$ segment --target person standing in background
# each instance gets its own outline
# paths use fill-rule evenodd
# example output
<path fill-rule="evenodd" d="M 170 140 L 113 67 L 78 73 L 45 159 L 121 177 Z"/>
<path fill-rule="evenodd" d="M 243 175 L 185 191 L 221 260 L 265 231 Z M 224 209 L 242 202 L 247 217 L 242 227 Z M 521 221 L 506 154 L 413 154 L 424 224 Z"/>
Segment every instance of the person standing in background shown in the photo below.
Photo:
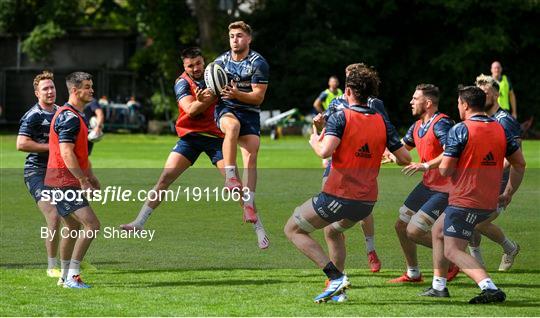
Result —
<path fill-rule="evenodd" d="M 491 75 L 499 85 L 499 94 L 498 103 L 501 108 L 511 113 L 513 117 L 517 119 L 517 108 L 516 97 L 511 83 L 507 76 L 501 73 L 503 69 L 500 61 L 494 61 L 491 65 Z"/>

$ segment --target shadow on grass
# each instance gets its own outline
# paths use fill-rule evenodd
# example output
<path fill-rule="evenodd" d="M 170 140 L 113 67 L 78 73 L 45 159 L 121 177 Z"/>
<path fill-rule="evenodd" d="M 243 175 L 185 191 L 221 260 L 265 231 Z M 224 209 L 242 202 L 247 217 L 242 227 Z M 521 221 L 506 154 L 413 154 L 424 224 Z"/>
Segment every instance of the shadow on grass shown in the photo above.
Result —
<path fill-rule="evenodd" d="M 6 263 L 0 264 L 0 269 L 41 269 L 46 268 L 46 263 L 42 262 L 40 263 Z M 100 261 L 96 262 L 91 262 L 88 264 L 95 265 L 112 265 L 125 264 L 125 262 L 117 261 Z"/>
<path fill-rule="evenodd" d="M 171 287 L 184 286 L 236 286 L 261 285 L 280 284 L 293 283 L 288 281 L 269 279 L 258 280 L 254 279 L 232 279 L 230 280 L 182 280 L 174 281 L 152 282 L 142 282 L 138 281 L 118 283 L 110 284 L 111 283 L 102 284 L 102 286 L 115 287 L 125 287 L 128 285 L 133 288 L 133 287 L 148 288 Z"/>
<path fill-rule="evenodd" d="M 506 283 L 502 281 L 499 280 L 496 284 L 505 290 L 507 288 L 513 288 L 511 287 L 518 288 L 540 288 L 540 284 L 536 284 L 528 282 L 516 283 Z M 461 287 L 465 288 L 470 287 L 477 287 L 475 283 L 471 280 L 467 281 L 459 282 L 452 282 L 448 283 L 448 287 L 450 290 L 453 286 L 457 287 Z"/>
<path fill-rule="evenodd" d="M 540 306 L 540 302 L 528 301 L 512 300 L 508 300 L 501 304 L 500 305 L 507 307 L 533 307 L 538 309 L 539 308 Z M 539 309 L 536 314 L 540 314 L 540 309 Z M 535 315 L 530 315 L 533 316 Z"/>

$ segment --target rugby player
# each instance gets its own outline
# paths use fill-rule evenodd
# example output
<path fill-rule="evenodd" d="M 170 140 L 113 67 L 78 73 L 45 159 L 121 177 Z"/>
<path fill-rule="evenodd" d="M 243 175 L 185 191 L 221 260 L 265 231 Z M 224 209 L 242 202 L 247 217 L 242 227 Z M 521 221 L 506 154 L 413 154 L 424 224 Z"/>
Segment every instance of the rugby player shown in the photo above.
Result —
<path fill-rule="evenodd" d="M 382 265 L 380 260 L 376 252 L 374 237 L 375 233 L 374 224 L 374 219 L 372 214 L 371 214 L 359 222 L 363 231 L 366 247 L 366 251 L 368 259 L 368 264 L 372 272 L 379 272 Z M 319 130 L 323 129 L 329 117 L 336 112 L 341 111 L 349 107 L 344 95 L 340 95 L 332 100 L 324 113 L 317 115 L 314 119 L 314 124 Z M 390 122 L 389 117 L 384 107 L 384 103 L 379 99 L 373 96 L 368 96 L 367 106 L 382 115 L 386 125 L 394 132 L 391 135 L 395 142 L 399 141 L 398 133 L 393 124 Z M 346 77 L 352 70 L 365 67 L 364 63 L 355 63 L 347 66 L 345 70 Z M 322 186 L 325 184 L 330 171 L 331 160 L 329 160 L 323 173 Z"/>
<path fill-rule="evenodd" d="M 55 233 L 45 239 L 45 243 L 48 259 L 47 276 L 59 278 L 61 274 L 58 268 L 57 260 L 59 237 L 60 216 L 57 214 L 56 207 L 49 202 L 41 200 L 41 194 L 44 189 L 44 181 L 49 153 L 49 136 L 50 124 L 55 113 L 58 107 L 55 103 L 56 97 L 56 92 L 53 73 L 44 71 L 35 77 L 33 83 L 34 93 L 38 101 L 23 116 L 20 121 L 20 126 L 16 144 L 17 150 L 29 153 L 26 158 L 24 169 L 24 181 L 31 195 L 45 218 L 47 225 L 48 233 Z"/>
<path fill-rule="evenodd" d="M 88 156 L 88 123 L 83 114 L 84 106 L 92 100 L 93 94 L 93 83 L 91 74 L 80 72 L 75 72 L 67 75 L 66 82 L 69 94 L 69 100 L 64 106 L 59 108 L 52 119 L 49 135 L 49 155 L 45 180 L 45 186 L 63 194 L 63 199 L 56 202 L 57 212 L 62 218 L 69 231 L 77 231 L 81 226 L 84 231 L 79 232 L 79 236 L 67 238 L 68 243 L 60 249 L 62 276 L 57 283 L 67 288 L 89 288 L 90 286 L 84 283 L 80 275 L 80 265 L 95 235 L 100 228 L 100 222 L 84 196 L 77 195 L 74 199 L 72 194 L 82 190 L 92 190 L 100 188 L 99 181 L 93 173 Z"/>
<path fill-rule="evenodd" d="M 480 248 L 481 237 L 480 232 L 500 245 L 503 250 L 503 255 L 499 267 L 499 271 L 508 271 L 512 266 L 516 256 L 520 250 L 520 245 L 507 237 L 499 226 L 490 222 L 480 224 L 476 229 L 470 242 L 469 247 L 470 253 L 482 264 L 484 264 Z M 509 113 L 501 108 L 498 103 L 499 89 L 498 83 L 490 76 L 482 74 L 476 78 L 476 86 L 482 89 L 486 94 L 486 100 L 485 111 L 487 115 L 492 117 L 503 126 L 507 135 L 509 135 L 521 145 L 521 127 L 517 120 Z M 509 172 L 509 165 L 506 159 L 503 167 L 505 168 L 500 189 L 501 195 L 505 189 L 508 182 Z M 493 213 L 492 222 L 503 210 L 503 208 L 498 208 L 496 213 Z"/>
<path fill-rule="evenodd" d="M 407 271 L 400 277 L 390 280 L 391 283 L 417 282 L 423 282 L 422 275 L 418 265 L 417 252 L 417 244 L 432 248 L 430 231 L 433 224 L 448 204 L 449 179 L 440 175 L 438 167 L 442 159 L 443 148 L 446 141 L 447 133 L 454 124 L 450 117 L 438 111 L 439 97 L 439 88 L 432 84 L 418 84 L 410 102 L 413 116 L 420 118 L 412 124 L 402 141 L 407 150 L 417 149 L 420 159 L 419 163 L 412 163 L 402 170 L 407 175 L 412 175 L 417 172 L 423 172 L 423 179 L 408 196 L 403 205 L 399 210 L 399 216 L 395 224 L 395 228 L 407 265 Z M 453 266 L 452 273 L 455 277 L 457 267 Z"/>
<path fill-rule="evenodd" d="M 350 285 L 347 276 L 343 273 L 346 254 L 343 232 L 370 214 L 377 199 L 378 190 L 377 177 L 381 163 L 382 155 L 386 146 L 393 152 L 399 164 L 406 165 L 411 159 L 408 152 L 399 141 L 391 136 L 392 132 L 386 124 L 382 115 L 367 107 L 368 96 L 376 95 L 379 83 L 378 75 L 374 69 L 364 66 L 349 73 L 346 80 L 345 97 L 350 107 L 330 116 L 324 133 L 319 135 L 315 127 L 309 143 L 320 158 L 332 157 L 331 170 L 322 192 L 297 207 L 285 226 L 284 231 L 290 241 L 325 273 L 330 281 L 324 291 L 313 300 L 318 303 L 326 301 L 337 295 Z M 311 237 L 310 233 L 325 227 L 325 236 L 329 250 L 329 256 L 325 253 L 320 245 Z"/>
<path fill-rule="evenodd" d="M 243 218 L 245 222 L 253 223 L 255 228 L 262 228 L 262 224 L 257 214 L 255 203 L 255 196 L 257 177 L 257 158 L 260 142 L 260 106 L 263 102 L 268 85 L 269 66 L 265 59 L 258 53 L 250 49 L 252 38 L 252 28 L 243 21 L 235 21 L 228 26 L 230 50 L 222 54 L 215 60 L 225 71 L 230 82 L 223 90 L 215 112 L 216 122 L 225 135 L 223 143 L 223 151 L 225 170 L 225 186 L 231 190 L 238 190 L 242 185 L 238 177 L 236 161 L 237 145 L 240 145 L 244 168 L 244 184 L 249 190 L 249 195 L 244 196 L 243 212 Z"/>
<path fill-rule="evenodd" d="M 179 115 L 176 125 L 176 130 L 180 139 L 170 153 L 160 177 L 153 189 L 159 191 L 165 190 L 187 169 L 195 163 L 201 153 L 204 152 L 223 175 L 224 163 L 222 149 L 224 134 L 217 128 L 214 118 L 214 114 L 217 98 L 205 85 L 204 78 L 205 63 L 200 48 L 193 47 L 183 50 L 181 55 L 184 71 L 176 81 L 174 88 L 179 110 Z M 162 197 L 158 195 L 153 201 L 147 200 L 141 209 L 136 219 L 130 223 L 119 225 L 125 230 L 141 230 L 153 211 L 161 202 Z M 269 241 L 261 223 L 256 229 L 259 247 L 263 249 L 268 247 Z"/>
<path fill-rule="evenodd" d="M 484 110 L 487 95 L 480 88 L 473 86 L 459 88 L 458 107 L 460 116 L 463 121 L 450 129 L 442 161 L 439 167 L 440 175 L 452 177 L 452 185 L 449 194 L 449 204 L 442 215 L 437 219 L 432 229 L 434 278 L 432 286 L 420 295 L 439 297 L 449 297 L 445 279 L 449 261 L 455 263 L 462 271 L 476 282 L 482 292 L 468 302 L 472 304 L 498 302 L 505 301 L 506 294 L 496 286 L 483 267 L 475 258 L 464 251 L 475 227 L 483 222 L 488 222 L 499 205 L 505 207 L 509 204 L 523 177 L 525 169 L 525 162 L 518 143 L 492 118 L 485 115 Z M 502 195 L 499 196 L 499 188 L 492 186 L 501 184 L 505 156 L 511 165 L 509 181 Z"/>

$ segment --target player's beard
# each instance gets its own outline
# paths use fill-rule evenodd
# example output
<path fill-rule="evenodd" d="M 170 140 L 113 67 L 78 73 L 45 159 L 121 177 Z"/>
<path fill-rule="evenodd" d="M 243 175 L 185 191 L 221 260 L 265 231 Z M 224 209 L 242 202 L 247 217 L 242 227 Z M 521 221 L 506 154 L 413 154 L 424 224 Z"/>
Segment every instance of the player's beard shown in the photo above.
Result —
<path fill-rule="evenodd" d="M 421 108 L 417 107 L 413 108 L 412 112 L 414 117 L 419 118 L 421 118 L 425 112 L 425 110 Z"/>
<path fill-rule="evenodd" d="M 204 77 L 204 72 L 200 72 L 197 77 L 195 74 L 196 73 L 193 73 L 192 78 L 196 81 L 201 81 Z"/>

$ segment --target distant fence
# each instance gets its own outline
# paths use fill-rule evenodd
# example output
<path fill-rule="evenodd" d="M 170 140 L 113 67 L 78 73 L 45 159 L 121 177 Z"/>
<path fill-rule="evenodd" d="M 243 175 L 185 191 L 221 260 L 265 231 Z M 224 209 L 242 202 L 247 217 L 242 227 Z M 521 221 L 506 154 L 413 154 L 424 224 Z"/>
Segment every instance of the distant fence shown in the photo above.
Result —
<path fill-rule="evenodd" d="M 25 68 L 20 69 L 12 68 L 4 68 L 0 70 L 0 105 L 2 108 L 2 113 L 0 116 L 0 122 L 13 124 L 19 121 L 22 116 L 30 107 L 36 103 L 36 99 L 32 85 L 33 79 L 43 69 Z M 135 94 L 136 88 L 134 73 L 129 71 L 110 70 L 86 69 L 84 71 L 91 73 L 93 78 L 95 97 L 98 98 L 102 95 L 107 95 L 110 100 L 123 103 L 131 96 Z M 60 105 L 64 104 L 68 98 L 68 94 L 64 79 L 70 73 L 77 70 L 69 69 L 53 69 L 57 94 L 56 103 Z"/>

